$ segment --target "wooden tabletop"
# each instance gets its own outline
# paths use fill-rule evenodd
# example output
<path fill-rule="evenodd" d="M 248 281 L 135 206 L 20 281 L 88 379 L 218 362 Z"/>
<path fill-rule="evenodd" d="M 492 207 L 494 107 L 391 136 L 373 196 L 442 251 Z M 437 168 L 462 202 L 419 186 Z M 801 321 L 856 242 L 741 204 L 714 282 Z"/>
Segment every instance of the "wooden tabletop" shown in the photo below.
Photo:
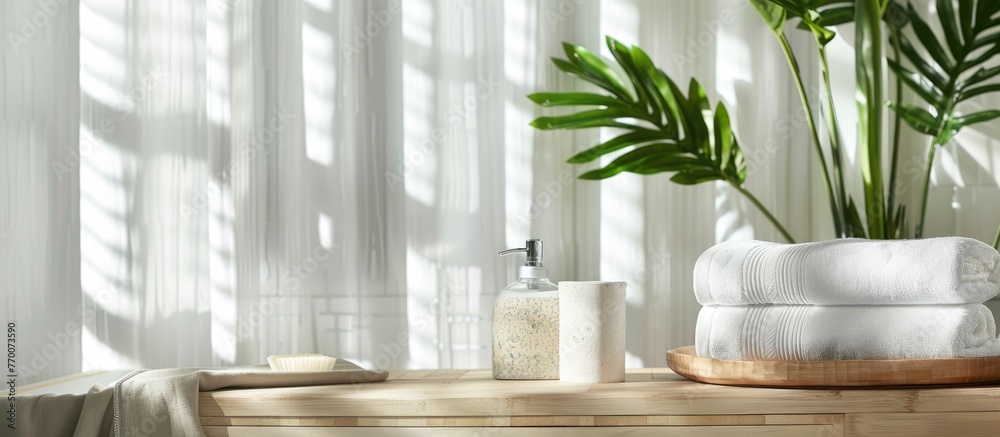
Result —
<path fill-rule="evenodd" d="M 368 384 L 259 389 L 235 389 L 201 393 L 199 406 L 204 425 L 294 424 L 317 426 L 366 426 L 363 418 L 379 421 L 413 418 L 447 418 L 453 426 L 464 418 L 473 426 L 488 424 L 512 426 L 511 418 L 531 422 L 533 416 L 557 424 L 560 419 L 577 424 L 585 418 L 592 424 L 606 418 L 619 422 L 630 417 L 649 425 L 648 416 L 669 424 L 680 424 L 705 418 L 748 424 L 788 420 L 827 421 L 843 424 L 844 414 L 851 414 L 857 423 L 875 426 L 912 423 L 916 412 L 933 423 L 936 416 L 958 418 L 973 412 L 992 429 L 1000 420 L 1000 385 L 873 389 L 807 389 L 735 387 L 706 384 L 686 380 L 666 368 L 628 370 L 625 383 L 579 384 L 556 381 L 500 381 L 492 379 L 490 370 L 413 370 L 391 371 L 388 381 Z"/>

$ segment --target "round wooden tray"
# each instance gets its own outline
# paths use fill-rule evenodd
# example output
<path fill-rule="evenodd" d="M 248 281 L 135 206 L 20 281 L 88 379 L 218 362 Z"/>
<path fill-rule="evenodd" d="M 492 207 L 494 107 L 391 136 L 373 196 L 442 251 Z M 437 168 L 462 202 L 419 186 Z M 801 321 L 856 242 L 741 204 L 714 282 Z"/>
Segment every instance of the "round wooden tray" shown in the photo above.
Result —
<path fill-rule="evenodd" d="M 686 346 L 666 352 L 666 358 L 668 366 L 678 374 L 695 381 L 722 385 L 780 387 L 857 387 L 972 384 L 1000 381 L 1000 357 L 897 360 L 792 361 L 731 361 L 701 357 L 696 354 L 694 346 Z"/>

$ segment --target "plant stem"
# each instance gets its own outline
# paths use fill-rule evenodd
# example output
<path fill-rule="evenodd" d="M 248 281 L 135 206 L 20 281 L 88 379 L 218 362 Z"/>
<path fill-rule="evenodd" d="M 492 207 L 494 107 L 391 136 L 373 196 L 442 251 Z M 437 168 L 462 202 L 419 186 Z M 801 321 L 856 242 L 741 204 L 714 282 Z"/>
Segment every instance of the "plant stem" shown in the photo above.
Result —
<path fill-rule="evenodd" d="M 928 198 L 930 178 L 937 147 L 937 138 L 934 139 L 929 148 L 925 165 L 924 180 L 919 217 L 915 232 L 915 238 L 921 238 L 924 225 L 925 215 Z"/>
<path fill-rule="evenodd" d="M 841 141 L 838 121 L 834 104 L 828 64 L 825 47 L 818 44 L 818 51 L 821 62 L 821 66 L 827 101 L 826 121 L 830 139 L 831 158 L 839 204 L 845 206 L 841 212 L 841 221 L 846 222 L 846 207 L 847 203 L 845 186 L 842 168 L 842 160 Z M 844 236 L 850 237 L 854 236 L 849 227 L 845 226 Z"/>
<path fill-rule="evenodd" d="M 882 174 L 881 132 L 883 96 L 882 83 L 882 61 L 881 19 L 883 1 L 879 0 L 857 0 L 855 7 L 855 67 L 858 86 L 857 100 L 859 115 L 859 125 L 862 135 L 859 151 L 865 198 L 865 206 L 869 237 L 873 239 L 887 239 L 885 203 Z"/>
<path fill-rule="evenodd" d="M 775 227 L 782 236 L 790 243 L 794 244 L 796 242 L 789 233 L 766 207 L 751 193 L 732 180 L 728 179 L 727 180 L 731 185 L 755 205 L 758 209 Z"/>
<path fill-rule="evenodd" d="M 901 127 L 901 115 L 899 111 L 894 111 L 894 129 L 889 182 L 887 208 L 889 214 L 895 215 L 895 199 L 898 161 Z M 892 34 L 893 48 L 894 58 L 897 63 L 901 63 L 901 50 L 899 40 L 898 30 L 895 26 L 895 23 L 890 23 L 889 27 Z M 903 100 L 903 81 L 896 75 L 896 99 L 899 106 L 902 106 Z M 900 234 L 898 229 L 892 229 L 890 235 L 896 236 Z M 894 227 L 895 220 L 890 220 Z M 906 224 L 900 223 L 901 228 Z"/>
<path fill-rule="evenodd" d="M 930 177 L 933 167 L 936 149 L 940 144 L 941 135 L 943 135 L 944 130 L 954 108 L 955 104 L 954 100 L 949 100 L 940 116 L 941 120 L 938 125 L 927 155 L 924 172 L 924 180 L 920 211 L 917 225 L 915 231 L 915 238 L 921 238 L 923 233 L 929 190 Z M 952 76 L 945 88 L 943 95 L 947 96 L 955 94 L 956 81 L 956 77 Z M 964 59 L 959 63 L 959 67 L 964 60 Z"/>
<path fill-rule="evenodd" d="M 827 191 L 834 223 L 836 237 L 844 237 L 844 230 L 843 209 L 847 207 L 842 201 L 838 207 L 838 197 L 834 196 L 833 186 L 830 178 L 826 161 L 819 138 L 817 127 L 813 118 L 812 111 L 801 76 L 800 68 L 784 33 L 775 34 L 783 51 L 797 87 L 803 107 L 804 114 L 811 134 L 813 143 L 821 166 L 822 174 Z"/>
<path fill-rule="evenodd" d="M 1000 226 L 998 226 L 997 232 L 995 237 L 994 240 L 993 245 L 994 249 L 999 250 L 1000 250 Z"/>

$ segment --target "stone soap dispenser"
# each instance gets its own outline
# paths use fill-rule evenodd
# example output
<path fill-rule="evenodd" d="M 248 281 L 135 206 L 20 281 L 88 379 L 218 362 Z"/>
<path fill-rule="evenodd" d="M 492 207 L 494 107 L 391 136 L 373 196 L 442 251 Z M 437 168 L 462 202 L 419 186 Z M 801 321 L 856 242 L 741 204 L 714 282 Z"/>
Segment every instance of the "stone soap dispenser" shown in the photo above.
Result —
<path fill-rule="evenodd" d="M 547 269 L 542 265 L 542 241 L 538 239 L 526 240 L 526 247 L 501 251 L 500 256 L 516 252 L 526 252 L 527 262 L 519 268 L 519 278 L 501 291 L 496 301 L 493 312 L 493 378 L 498 379 L 511 379 L 532 380 L 559 379 L 559 310 L 558 287 L 549 281 Z"/>

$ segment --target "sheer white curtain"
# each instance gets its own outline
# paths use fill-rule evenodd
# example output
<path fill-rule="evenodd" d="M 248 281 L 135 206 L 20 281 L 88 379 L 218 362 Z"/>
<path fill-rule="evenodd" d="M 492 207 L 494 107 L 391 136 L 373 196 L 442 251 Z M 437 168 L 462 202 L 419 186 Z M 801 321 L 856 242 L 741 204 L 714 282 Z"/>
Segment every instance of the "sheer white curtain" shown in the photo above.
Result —
<path fill-rule="evenodd" d="M 80 154 L 87 151 L 78 149 L 79 89 L 75 76 L 79 68 L 78 45 L 78 4 L 27 0 L 0 2 L 0 110 L 0 314 L 5 314 L 4 324 L 13 323 L 17 382 L 21 385 L 79 371 L 81 319 L 79 236 L 79 174 Z"/>
<path fill-rule="evenodd" d="M 750 162 L 749 185 L 801 241 L 822 234 L 823 204 L 810 211 L 811 152 L 805 136 L 785 128 L 801 111 L 779 48 L 746 2 L 530 0 L 286 1 L 179 0 L 163 2 L 82 0 L 79 6 L 79 150 L 79 238 L 83 310 L 82 368 L 258 364 L 269 353 L 312 351 L 336 355 L 381 368 L 489 367 L 491 308 L 497 292 L 514 278 L 518 261 L 496 257 L 496 251 L 542 237 L 552 280 L 600 279 L 629 281 L 628 365 L 661 367 L 666 349 L 691 343 L 697 307 L 691 291 L 691 270 L 698 254 L 716 241 L 742 236 L 776 240 L 779 236 L 744 199 L 722 186 L 680 187 L 664 176 L 623 175 L 601 182 L 575 181 L 584 168 L 565 164 L 566 158 L 612 134 L 592 131 L 539 132 L 527 124 L 543 112 L 524 97 L 531 92 L 584 87 L 554 69 L 548 58 L 562 55 L 562 40 L 603 52 L 605 34 L 642 47 L 680 84 L 697 75 L 712 99 L 730 107 Z M 61 215 L 40 211 L 64 229 L 74 233 L 71 208 Z M 61 287 L 51 292 L 70 301 L 81 292 Z M 3 163 L 11 169 L 30 161 L 19 154 Z M 38 253 L 45 268 L 54 269 L 53 254 Z M 67 68 L 58 80 L 73 83 L 76 69 Z M 23 296 L 11 282 L 4 291 Z M 44 88 L 44 75 L 30 80 Z M 9 192 L 35 192 L 19 185 Z M 10 257 L 27 245 L 3 252 Z"/>

